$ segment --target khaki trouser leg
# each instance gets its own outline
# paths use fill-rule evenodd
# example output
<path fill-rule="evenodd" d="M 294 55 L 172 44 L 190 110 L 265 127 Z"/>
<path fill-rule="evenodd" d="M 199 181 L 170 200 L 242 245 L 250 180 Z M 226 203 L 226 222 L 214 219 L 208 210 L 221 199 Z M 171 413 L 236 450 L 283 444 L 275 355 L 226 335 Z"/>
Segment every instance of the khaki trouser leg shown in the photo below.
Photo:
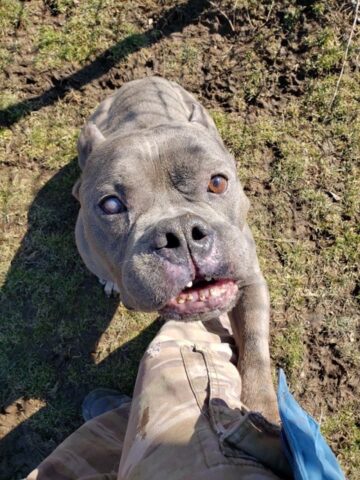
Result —
<path fill-rule="evenodd" d="M 130 480 L 273 480 L 286 477 L 287 465 L 280 448 L 279 431 L 256 416 L 246 413 L 240 400 L 241 382 L 236 366 L 236 356 L 233 352 L 228 320 L 225 316 L 221 321 L 184 323 L 171 320 L 165 324 L 148 348 L 140 364 L 129 417 L 129 405 L 109 412 L 86 423 L 66 440 L 28 476 L 28 480 L 103 480 L 107 479 Z M 278 472 L 278 477 L 271 470 Z"/>
<path fill-rule="evenodd" d="M 71 435 L 61 444 L 28 476 L 26 480 L 116 480 L 119 463 L 130 410 L 130 403 L 117 408 L 87 422 Z"/>
<path fill-rule="evenodd" d="M 279 430 L 258 416 L 246 414 L 240 400 L 241 380 L 238 372 L 229 334 L 230 326 L 226 315 L 222 320 L 203 324 L 199 322 L 187 323 L 168 321 L 147 349 L 139 368 L 119 470 L 118 480 L 147 480 L 224 479 L 269 480 L 278 478 L 266 465 L 279 472 L 287 471 L 287 464 L 281 452 Z M 264 465 L 256 459 L 260 458 Z"/>

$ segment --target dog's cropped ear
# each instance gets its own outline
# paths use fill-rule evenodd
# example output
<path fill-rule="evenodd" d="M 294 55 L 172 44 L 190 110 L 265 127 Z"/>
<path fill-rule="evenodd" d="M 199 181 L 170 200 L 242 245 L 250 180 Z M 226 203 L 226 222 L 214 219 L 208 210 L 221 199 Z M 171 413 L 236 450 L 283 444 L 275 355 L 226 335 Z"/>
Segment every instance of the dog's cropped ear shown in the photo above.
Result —
<path fill-rule="evenodd" d="M 209 117 L 205 110 L 198 104 L 193 104 L 192 107 L 192 111 L 191 115 L 189 119 L 190 122 L 195 122 L 200 124 L 206 127 L 207 128 L 212 127 L 212 126 L 209 121 Z"/>
<path fill-rule="evenodd" d="M 88 157 L 91 153 L 95 147 L 97 145 L 105 140 L 104 136 L 95 124 L 90 122 L 85 125 L 81 131 L 78 141 L 77 145 L 78 155 L 78 160 L 80 168 L 82 169 L 85 167 L 86 161 Z"/>
<path fill-rule="evenodd" d="M 192 112 L 189 119 L 190 123 L 196 123 L 200 124 L 206 128 L 222 143 L 222 141 L 214 122 L 210 116 L 204 108 L 201 105 L 193 103 L 192 106 Z"/>
<path fill-rule="evenodd" d="M 81 176 L 75 183 L 72 189 L 72 195 L 80 202 L 79 194 L 79 190 L 81 185 Z"/>

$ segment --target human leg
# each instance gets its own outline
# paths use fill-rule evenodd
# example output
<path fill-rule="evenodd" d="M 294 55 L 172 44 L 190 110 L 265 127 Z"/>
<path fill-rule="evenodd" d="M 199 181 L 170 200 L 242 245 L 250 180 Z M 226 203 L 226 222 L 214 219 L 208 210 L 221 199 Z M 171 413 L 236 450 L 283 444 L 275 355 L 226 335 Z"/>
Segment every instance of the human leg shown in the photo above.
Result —
<path fill-rule="evenodd" d="M 133 397 L 132 406 L 119 469 L 118 480 L 129 480 L 138 479 L 177 480 L 214 478 L 225 479 L 268 480 L 288 477 L 287 463 L 281 451 L 279 427 L 268 423 L 263 417 L 248 413 L 241 401 L 241 380 L 236 366 L 237 358 L 233 351 L 229 321 L 225 318 L 204 323 L 198 322 L 187 323 L 174 321 L 167 322 L 150 345 L 141 361 Z"/>
<path fill-rule="evenodd" d="M 130 408 L 130 402 L 126 402 L 119 407 L 106 412 L 88 421 L 66 439 L 33 471 L 29 474 L 26 480 L 108 480 L 117 478 L 117 472 L 127 425 Z"/>

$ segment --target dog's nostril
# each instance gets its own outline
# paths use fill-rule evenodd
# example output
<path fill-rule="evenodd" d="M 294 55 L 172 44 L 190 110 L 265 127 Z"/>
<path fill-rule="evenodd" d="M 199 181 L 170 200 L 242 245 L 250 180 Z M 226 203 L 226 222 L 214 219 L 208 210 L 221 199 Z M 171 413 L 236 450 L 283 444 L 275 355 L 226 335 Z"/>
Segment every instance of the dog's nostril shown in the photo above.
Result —
<path fill-rule="evenodd" d="M 196 241 L 202 240 L 205 236 L 206 238 L 206 233 L 205 233 L 198 227 L 193 227 L 192 232 L 192 239 Z"/>
<path fill-rule="evenodd" d="M 166 237 L 167 243 L 165 247 L 166 248 L 176 248 L 180 247 L 180 241 L 178 237 L 173 233 L 169 232 L 170 233 L 166 233 Z"/>

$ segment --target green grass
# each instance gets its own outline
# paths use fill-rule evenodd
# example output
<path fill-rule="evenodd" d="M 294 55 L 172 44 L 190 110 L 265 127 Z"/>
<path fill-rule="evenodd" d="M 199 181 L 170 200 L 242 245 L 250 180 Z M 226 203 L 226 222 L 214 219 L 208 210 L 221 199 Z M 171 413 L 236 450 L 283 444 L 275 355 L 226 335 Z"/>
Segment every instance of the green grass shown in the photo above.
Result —
<path fill-rule="evenodd" d="M 358 426 L 359 418 L 359 412 L 356 404 L 352 403 L 344 406 L 341 411 L 337 412 L 333 415 L 327 417 L 321 427 L 323 434 L 328 438 L 338 435 L 341 431 L 340 448 L 338 453 L 338 457 L 343 464 L 352 463 L 354 473 L 360 471 L 360 430 Z"/>
<path fill-rule="evenodd" d="M 37 33 L 35 43 L 37 51 L 36 63 L 40 69 L 44 63 L 48 67 L 58 67 L 68 62 L 81 64 L 99 52 L 103 51 L 113 43 L 121 40 L 136 29 L 122 20 L 121 15 L 124 9 L 122 4 L 113 0 L 91 0 L 86 2 L 81 2 L 76 5 L 72 2 L 60 2 L 57 10 L 61 13 L 67 13 L 61 29 L 51 24 L 41 26 Z"/>

